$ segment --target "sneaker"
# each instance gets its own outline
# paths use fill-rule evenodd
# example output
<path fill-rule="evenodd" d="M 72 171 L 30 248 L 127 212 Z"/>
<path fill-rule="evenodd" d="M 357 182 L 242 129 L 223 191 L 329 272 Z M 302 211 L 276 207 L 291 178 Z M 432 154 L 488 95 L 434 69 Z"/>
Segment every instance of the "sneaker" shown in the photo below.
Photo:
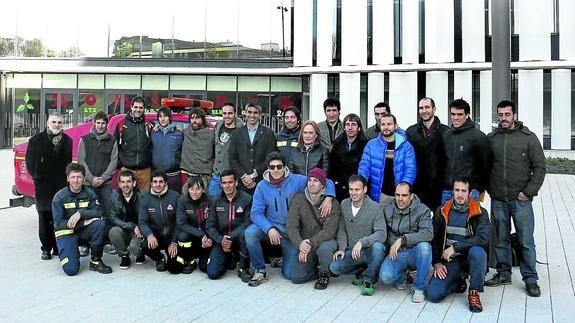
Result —
<path fill-rule="evenodd" d="M 485 286 L 492 287 L 494 287 L 502 285 L 509 285 L 512 283 L 510 277 L 506 277 L 498 273 L 498 274 L 495 275 L 490 279 L 486 281 L 485 282 Z"/>
<path fill-rule="evenodd" d="M 240 278 L 242 282 L 247 283 L 251 281 L 252 276 L 250 273 L 249 268 L 238 268 L 237 274 L 239 278 Z"/>
<path fill-rule="evenodd" d="M 527 295 L 531 297 L 540 297 L 541 295 L 541 290 L 537 283 L 535 282 L 533 283 L 527 283 L 525 284 L 526 290 Z"/>
<path fill-rule="evenodd" d="M 191 274 L 197 267 L 197 263 L 195 259 L 190 262 L 186 264 L 182 270 L 182 273 L 185 274 Z"/>
<path fill-rule="evenodd" d="M 45 250 L 42 250 L 41 259 L 44 260 L 49 260 L 53 257 L 52 256 L 49 251 Z"/>
<path fill-rule="evenodd" d="M 412 301 L 412 302 L 417 303 L 421 303 L 425 301 L 426 299 L 423 290 L 419 290 L 414 288 L 413 290 Z"/>
<path fill-rule="evenodd" d="M 125 269 L 129 269 L 131 265 L 131 260 L 129 256 L 122 256 L 121 258 L 120 269 L 125 270 Z"/>
<path fill-rule="evenodd" d="M 270 265 L 273 268 L 281 268 L 283 263 L 283 258 L 281 257 L 277 258 L 273 258 L 275 259 L 271 260 Z"/>
<path fill-rule="evenodd" d="M 314 289 L 319 290 L 324 290 L 328 287 L 329 281 L 329 274 L 325 272 L 320 272 L 319 275 L 319 277 L 314 286 Z"/>
<path fill-rule="evenodd" d="M 82 246 L 78 246 L 79 253 L 81 257 L 85 257 L 89 255 L 89 248 L 86 246 L 80 245 Z"/>
<path fill-rule="evenodd" d="M 250 279 L 248 284 L 252 287 L 256 287 L 268 281 L 267 274 L 266 272 L 256 272 L 252 278 Z"/>
<path fill-rule="evenodd" d="M 374 293 L 374 284 L 370 282 L 364 282 L 362 290 L 361 295 L 366 296 L 372 296 Z"/>
<path fill-rule="evenodd" d="M 351 283 L 354 285 L 359 286 L 363 286 L 364 284 L 364 282 L 362 274 L 356 274 L 354 278 L 352 279 Z"/>
<path fill-rule="evenodd" d="M 146 258 L 144 254 L 139 255 L 141 256 L 136 257 L 135 262 L 138 265 L 142 265 L 146 263 Z"/>
<path fill-rule="evenodd" d="M 469 310 L 474 313 L 477 313 L 482 312 L 483 309 L 482 306 L 479 294 L 476 290 L 470 290 L 468 294 Z"/>
<path fill-rule="evenodd" d="M 96 271 L 99 273 L 104 274 L 108 274 L 112 272 L 112 267 L 108 266 L 103 263 L 102 259 L 94 259 L 94 258 L 90 260 L 89 270 Z"/>
<path fill-rule="evenodd" d="M 466 292 L 467 288 L 466 278 L 461 277 L 457 283 L 457 285 L 455 291 L 457 293 L 462 293 Z"/>
<path fill-rule="evenodd" d="M 166 271 L 166 261 L 164 257 L 161 260 L 157 261 L 156 262 L 156 269 L 158 272 L 162 272 Z"/>
<path fill-rule="evenodd" d="M 407 283 L 405 282 L 401 283 L 398 283 L 394 284 L 394 287 L 398 290 L 405 290 L 407 287 Z"/>
<path fill-rule="evenodd" d="M 117 252 L 115 248 L 112 244 L 105 244 L 103 248 L 104 252 L 108 253 L 109 254 L 113 255 L 117 254 Z"/>

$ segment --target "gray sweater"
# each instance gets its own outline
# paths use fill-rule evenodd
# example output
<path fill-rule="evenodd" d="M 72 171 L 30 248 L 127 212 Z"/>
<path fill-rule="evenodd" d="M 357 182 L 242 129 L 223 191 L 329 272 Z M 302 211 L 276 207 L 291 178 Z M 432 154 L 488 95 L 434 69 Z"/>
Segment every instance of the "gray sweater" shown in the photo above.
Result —
<path fill-rule="evenodd" d="M 425 204 L 421 203 L 419 198 L 415 195 L 410 204 L 407 208 L 401 210 L 393 203 L 384 208 L 384 212 L 387 225 L 387 243 L 390 246 L 403 235 L 406 239 L 406 244 L 401 248 L 410 248 L 420 242 L 430 242 L 433 238 L 433 228 L 432 217 L 429 209 Z"/>
<path fill-rule="evenodd" d="M 223 170 L 230 169 L 229 154 L 229 150 L 231 139 L 231 135 L 225 143 L 221 142 L 219 135 L 221 129 L 224 125 L 224 121 L 220 119 L 216 124 L 214 132 L 215 140 L 215 160 L 213 164 L 213 174 L 219 176 Z M 241 128 L 244 124 L 240 119 L 236 117 L 236 129 Z"/>
<path fill-rule="evenodd" d="M 190 125 L 183 131 L 184 137 L 181 160 L 181 168 L 186 171 L 199 174 L 212 174 L 212 160 L 214 149 L 214 130 L 207 126 L 194 131 Z"/>
<path fill-rule="evenodd" d="M 357 241 L 361 241 L 363 248 L 370 247 L 374 242 L 378 241 L 383 243 L 386 239 L 386 228 L 385 219 L 383 215 L 383 209 L 366 195 L 362 205 L 355 217 L 352 214 L 352 203 L 351 198 L 344 199 L 341 204 L 341 213 L 337 237 L 338 249 L 344 251 L 353 248 Z"/>

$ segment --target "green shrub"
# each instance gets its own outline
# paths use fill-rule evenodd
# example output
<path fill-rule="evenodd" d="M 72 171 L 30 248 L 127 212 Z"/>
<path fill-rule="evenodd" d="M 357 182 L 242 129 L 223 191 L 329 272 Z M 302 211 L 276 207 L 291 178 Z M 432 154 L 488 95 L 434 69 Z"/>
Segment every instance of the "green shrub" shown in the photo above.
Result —
<path fill-rule="evenodd" d="M 560 174 L 568 174 L 575 175 L 575 161 L 565 158 L 552 158 L 548 157 L 546 160 L 546 167 L 547 173 Z"/>

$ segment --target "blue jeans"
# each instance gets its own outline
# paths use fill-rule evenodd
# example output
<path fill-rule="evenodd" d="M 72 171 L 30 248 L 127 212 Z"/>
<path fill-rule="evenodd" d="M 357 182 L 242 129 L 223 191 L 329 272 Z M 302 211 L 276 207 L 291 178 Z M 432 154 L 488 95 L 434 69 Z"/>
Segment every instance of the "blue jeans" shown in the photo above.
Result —
<path fill-rule="evenodd" d="M 438 302 L 446 297 L 456 289 L 460 279 L 465 279 L 464 274 L 469 272 L 470 280 L 469 290 L 475 290 L 479 292 L 483 292 L 484 282 L 487 266 L 487 255 L 484 249 L 478 246 L 473 246 L 468 250 L 467 255 L 458 256 L 451 261 L 446 263 L 447 273 L 447 277 L 443 279 L 432 277 L 427 288 L 427 299 L 431 302 Z"/>
<path fill-rule="evenodd" d="M 414 288 L 418 290 L 423 290 L 425 287 L 426 277 L 430 267 L 431 267 L 432 256 L 431 245 L 427 242 L 421 242 L 416 245 L 408 249 L 398 251 L 396 260 L 392 260 L 389 255 L 385 259 L 381 267 L 379 275 L 383 284 L 398 284 L 406 282 L 406 269 L 417 270 L 417 275 L 414 284 Z"/>
<path fill-rule="evenodd" d="M 329 268 L 332 273 L 337 275 L 346 274 L 355 274 L 363 272 L 363 280 L 374 284 L 378 281 L 378 272 L 384 258 L 385 250 L 385 246 L 382 242 L 376 241 L 369 247 L 361 249 L 361 257 L 355 261 L 352 257 L 352 249 L 347 249 L 343 258 L 340 258 L 330 264 Z"/>
<path fill-rule="evenodd" d="M 491 206 L 492 225 L 494 226 L 495 238 L 494 249 L 497 261 L 497 272 L 504 277 L 511 277 L 511 272 L 512 258 L 510 237 L 511 225 L 511 217 L 513 221 L 520 243 L 522 252 L 520 264 L 520 272 L 525 283 L 532 283 L 538 281 L 538 275 L 536 269 L 536 255 L 534 239 L 534 215 L 531 200 L 523 201 L 516 199 L 508 202 L 492 199 Z"/>
<path fill-rule="evenodd" d="M 211 179 L 208 186 L 208 190 L 207 195 L 210 197 L 216 197 L 222 194 L 221 183 L 221 177 L 219 176 L 214 175 Z"/>
<path fill-rule="evenodd" d="M 245 239 L 248 252 L 251 263 L 257 272 L 265 272 L 265 264 L 261 242 L 266 240 L 269 244 L 269 238 L 267 234 L 258 228 L 255 224 L 252 224 L 245 229 Z M 286 233 L 280 232 L 282 237 L 280 245 L 281 245 L 283 258 L 281 271 L 284 278 L 289 280 L 291 277 L 291 273 L 294 262 L 297 261 L 297 249 L 288 238 Z"/>
<path fill-rule="evenodd" d="M 443 190 L 442 194 L 442 198 L 441 205 L 442 205 L 447 201 L 453 198 L 453 191 L 451 190 Z M 476 200 L 479 200 L 479 191 L 475 189 L 472 189 L 470 194 L 470 198 L 472 198 Z"/>

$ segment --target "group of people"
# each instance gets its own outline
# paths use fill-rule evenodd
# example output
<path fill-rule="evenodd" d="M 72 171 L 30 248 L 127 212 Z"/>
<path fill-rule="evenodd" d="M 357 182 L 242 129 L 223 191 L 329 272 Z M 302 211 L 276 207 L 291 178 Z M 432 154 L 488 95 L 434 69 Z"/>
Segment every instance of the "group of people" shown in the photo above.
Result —
<path fill-rule="evenodd" d="M 533 201 L 545 178 L 545 159 L 539 139 L 517 119 L 517 109 L 513 101 L 501 101 L 496 108 L 500 125 L 487 136 L 477 129 L 470 117 L 470 105 L 461 98 L 450 102 L 451 126 L 440 123 L 432 97 L 419 100 L 419 122 L 403 131 L 385 101 L 374 106 L 376 124 L 364 131 L 359 115 L 350 114 L 340 121 L 340 102 L 334 98 L 324 100 L 325 122 L 304 121 L 296 106 L 283 110 L 284 128 L 276 134 L 260 123 L 261 107 L 251 102 L 245 108 L 245 124 L 236 114 L 236 107 L 230 103 L 223 104 L 223 117 L 212 129 L 202 109 L 191 109 L 187 128 L 173 122 L 169 108 L 159 108 L 155 124 L 144 118 L 144 99 L 136 96 L 129 111 L 116 126 L 113 134 L 108 131 L 108 116 L 100 111 L 94 117 L 92 130 L 79 142 L 77 163 L 72 163 L 72 140 L 62 132 L 62 116 L 50 114 L 46 130 L 31 138 L 26 156 L 26 167 L 34 179 L 43 259 L 58 255 L 65 274 L 76 275 L 80 268 L 79 245 L 90 245 L 90 269 L 104 274 L 113 270 L 101 260 L 105 244 L 112 244 L 120 258 L 120 269 L 130 268 L 132 256 L 137 264 L 144 264 L 147 257 L 155 262 L 157 270 L 188 274 L 198 268 L 213 280 L 236 268 L 238 277 L 253 288 L 269 281 L 266 260 L 280 253 L 282 257 L 272 263 L 280 268 L 283 277 L 297 284 L 316 279 L 314 289 L 326 289 L 332 276 L 353 274 L 352 283 L 361 287 L 361 295 L 373 295 L 377 280 L 401 290 L 412 284 L 412 302 L 438 302 L 451 293 L 468 291 L 469 309 L 474 312 L 483 311 L 479 295 L 486 286 L 511 285 L 511 218 L 521 245 L 520 269 L 528 296 L 541 296 L 535 260 Z M 485 282 L 490 243 L 496 257 L 497 274 Z M 486 190 L 491 195 L 491 217 L 479 201 Z M 112 190 L 112 181 L 117 181 L 118 190 Z"/>

